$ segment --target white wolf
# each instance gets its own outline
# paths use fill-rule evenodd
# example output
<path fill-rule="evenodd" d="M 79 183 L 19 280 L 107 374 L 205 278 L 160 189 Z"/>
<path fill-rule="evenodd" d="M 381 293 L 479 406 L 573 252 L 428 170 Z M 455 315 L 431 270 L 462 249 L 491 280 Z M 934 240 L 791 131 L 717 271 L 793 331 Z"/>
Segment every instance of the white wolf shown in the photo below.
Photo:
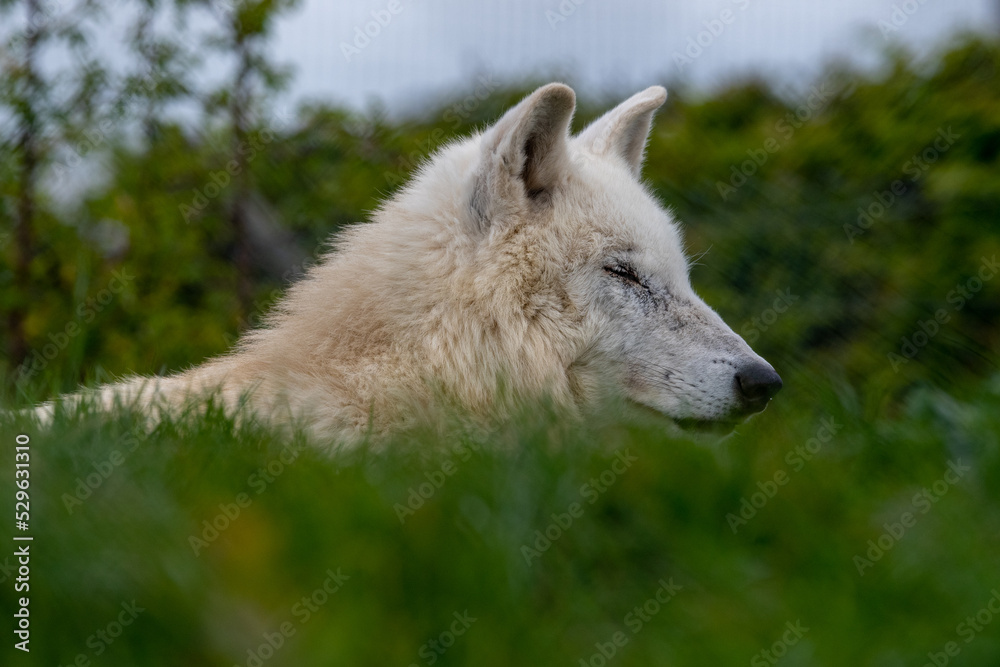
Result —
<path fill-rule="evenodd" d="M 91 393 L 104 407 L 131 401 L 155 414 L 213 390 L 231 407 L 246 400 L 254 413 L 278 422 L 296 419 L 315 435 L 349 441 L 443 414 L 442 407 L 457 407 L 486 421 L 502 419 L 517 403 L 547 397 L 569 412 L 584 414 L 609 389 L 686 425 L 731 424 L 763 409 L 782 384 L 779 376 L 692 291 L 678 226 L 640 181 L 640 169 L 653 115 L 666 99 L 666 91 L 657 85 L 635 95 L 573 137 L 568 134 L 576 97 L 569 87 L 554 82 L 535 91 L 484 132 L 443 148 L 419 170 L 412 182 L 376 212 L 373 223 L 352 227 L 336 237 L 335 250 L 291 288 L 262 329 L 249 333 L 232 353 L 169 378 L 134 378 Z M 39 409 L 43 416 L 51 416 L 52 403 Z"/>

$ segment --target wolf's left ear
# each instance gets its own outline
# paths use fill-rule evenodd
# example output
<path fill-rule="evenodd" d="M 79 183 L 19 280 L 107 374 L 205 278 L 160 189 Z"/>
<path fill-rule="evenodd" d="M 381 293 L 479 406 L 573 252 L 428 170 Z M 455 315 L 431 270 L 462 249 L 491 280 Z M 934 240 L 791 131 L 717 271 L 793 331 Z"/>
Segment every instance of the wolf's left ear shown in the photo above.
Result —
<path fill-rule="evenodd" d="M 505 203 L 520 201 L 524 198 L 536 198 L 550 191 L 562 177 L 569 162 L 568 131 L 575 107 L 575 93 L 565 84 L 554 83 L 541 87 L 510 110 L 493 126 L 484 133 L 482 140 L 482 158 L 472 205 L 485 223 L 500 213 Z"/>
<path fill-rule="evenodd" d="M 593 152 L 599 154 L 614 154 L 624 159 L 633 173 L 638 177 L 640 173 L 646 144 L 651 127 L 653 115 L 666 100 L 667 92 L 662 86 L 654 86 L 634 95 L 614 108 L 592 123 L 575 139 Z"/>

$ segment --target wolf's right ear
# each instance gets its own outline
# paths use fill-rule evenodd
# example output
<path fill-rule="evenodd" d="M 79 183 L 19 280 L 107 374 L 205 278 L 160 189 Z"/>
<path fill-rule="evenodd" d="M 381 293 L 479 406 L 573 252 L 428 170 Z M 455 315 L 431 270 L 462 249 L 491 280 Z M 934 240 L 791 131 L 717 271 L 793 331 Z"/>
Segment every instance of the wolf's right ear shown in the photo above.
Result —
<path fill-rule="evenodd" d="M 520 206 L 525 199 L 538 200 L 548 195 L 564 176 L 569 160 L 569 127 L 575 108 L 575 92 L 564 84 L 554 83 L 541 87 L 510 110 L 493 126 L 486 131 L 481 139 L 482 154 L 471 205 L 484 228 L 511 205 Z"/>
<path fill-rule="evenodd" d="M 613 154 L 623 159 L 636 178 L 640 175 L 646 143 L 649 135 L 654 114 L 666 100 L 667 92 L 662 86 L 652 86 L 641 92 L 634 95 L 614 108 L 592 123 L 577 136 L 577 141 L 596 154 Z"/>

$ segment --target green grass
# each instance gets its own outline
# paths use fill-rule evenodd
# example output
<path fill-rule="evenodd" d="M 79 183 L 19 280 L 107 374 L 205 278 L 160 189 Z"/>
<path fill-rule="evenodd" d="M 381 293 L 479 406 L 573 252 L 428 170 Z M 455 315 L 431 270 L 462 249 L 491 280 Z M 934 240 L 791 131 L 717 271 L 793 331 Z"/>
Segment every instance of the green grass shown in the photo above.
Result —
<path fill-rule="evenodd" d="M 140 415 L 124 412 L 107 419 L 84 413 L 61 419 L 47 431 L 24 422 L 3 427 L 5 444 L 19 432 L 31 435 L 31 653 L 4 664 L 69 665 L 81 654 L 94 665 L 428 665 L 556 665 L 603 664 L 599 649 L 610 652 L 616 632 L 622 633 L 609 666 L 769 664 L 760 653 L 785 637 L 794 639 L 780 665 L 923 665 L 950 640 L 959 644 L 955 665 L 996 665 L 1000 655 L 1000 617 L 966 640 L 955 627 L 984 607 L 1000 584 L 1000 382 L 985 382 L 960 400 L 936 390 L 913 390 L 896 418 L 866 416 L 850 401 L 794 375 L 769 410 L 720 443 L 676 438 L 648 416 L 568 424 L 540 410 L 477 442 L 410 432 L 384 447 L 335 453 L 258 428 L 239 429 L 214 411 L 194 426 L 163 424 L 146 438 Z M 860 575 L 855 560 L 908 510 L 915 518 L 891 548 Z M 970 468 L 929 505 L 913 496 L 943 478 L 955 459 Z M 682 588 L 645 620 L 629 613 L 657 595 L 661 579 Z M 133 602 L 144 610 L 108 645 L 98 636 Z M 466 613 L 475 620 L 442 655 L 429 646 Z M 742 499 L 762 502 L 761 485 L 773 495 L 734 533 L 727 515 L 739 513 Z M 426 499 L 401 521 L 400 508 L 422 483 Z M 16 608 L 10 581 L 0 587 L 3 609 Z M 249 656 L 286 629 L 279 649 Z M 2 475 L 0 495 L 13 498 L 12 474 Z M 787 453 L 806 446 L 819 451 L 808 461 Z M 85 499 L 75 488 L 89 477 L 93 487 Z M 625 469 L 615 456 L 626 451 L 635 460 Z M 606 489 L 580 488 L 603 475 Z M 217 535 L 202 530 L 215 519 L 222 528 Z M 537 544 L 537 529 L 558 537 Z M 314 611 L 296 604 L 315 594 Z M 837 424 L 832 439 L 820 425 Z M 797 622 L 809 631 L 786 634 Z"/>

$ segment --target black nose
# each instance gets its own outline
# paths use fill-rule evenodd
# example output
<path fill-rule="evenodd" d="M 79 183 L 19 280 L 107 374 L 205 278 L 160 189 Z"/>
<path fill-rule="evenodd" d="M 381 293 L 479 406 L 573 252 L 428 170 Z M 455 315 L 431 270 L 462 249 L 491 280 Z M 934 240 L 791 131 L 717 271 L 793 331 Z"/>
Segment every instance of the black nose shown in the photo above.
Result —
<path fill-rule="evenodd" d="M 735 376 L 740 392 L 750 410 L 756 412 L 764 409 L 768 402 L 782 387 L 782 381 L 780 377 L 772 367 L 765 363 L 751 363 L 740 369 Z"/>

